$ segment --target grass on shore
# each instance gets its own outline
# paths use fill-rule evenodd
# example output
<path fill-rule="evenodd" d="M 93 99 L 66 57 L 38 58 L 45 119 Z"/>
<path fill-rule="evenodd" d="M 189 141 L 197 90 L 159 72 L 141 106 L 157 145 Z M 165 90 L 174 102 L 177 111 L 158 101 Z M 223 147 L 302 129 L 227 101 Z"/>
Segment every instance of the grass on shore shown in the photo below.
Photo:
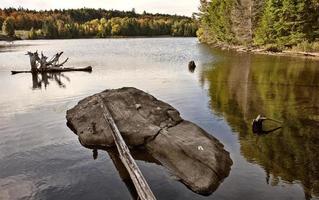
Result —
<path fill-rule="evenodd" d="M 266 51 L 275 52 L 275 53 L 278 52 L 288 51 L 297 52 L 316 53 L 319 53 L 319 41 L 312 42 L 304 41 L 294 46 L 290 47 L 286 47 L 281 45 L 275 44 L 268 44 L 263 47 Z"/>
<path fill-rule="evenodd" d="M 31 31 L 23 30 L 16 30 L 15 33 L 16 37 L 23 39 L 28 39 L 29 33 Z"/>

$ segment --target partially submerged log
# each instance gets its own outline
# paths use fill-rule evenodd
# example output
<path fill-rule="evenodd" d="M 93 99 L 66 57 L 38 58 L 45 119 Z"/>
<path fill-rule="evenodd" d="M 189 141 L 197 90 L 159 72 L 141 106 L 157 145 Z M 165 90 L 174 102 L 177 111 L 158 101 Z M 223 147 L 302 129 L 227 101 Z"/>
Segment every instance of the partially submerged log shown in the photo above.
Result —
<path fill-rule="evenodd" d="M 118 128 L 113 119 L 108 109 L 107 105 L 104 104 L 103 99 L 99 98 L 98 99 L 101 107 L 101 111 L 103 114 L 104 119 L 107 124 L 105 125 L 109 124 L 112 130 L 112 135 L 122 162 L 127 170 L 133 182 L 137 192 L 141 200 L 154 200 L 156 199 L 145 179 L 137 165 L 132 157 L 128 148 L 118 129 Z"/>
<path fill-rule="evenodd" d="M 31 69 L 30 71 L 22 70 L 24 71 L 11 71 L 12 74 L 23 73 L 52 73 L 59 72 L 80 71 L 85 71 L 90 72 L 92 71 L 92 67 L 90 66 L 82 68 L 63 68 L 63 66 L 69 59 L 70 58 L 66 58 L 63 62 L 60 63 L 59 60 L 63 52 L 57 53 L 48 61 L 47 62 L 48 57 L 46 56 L 41 52 L 41 59 L 37 51 L 33 53 L 29 51 L 28 51 L 26 55 L 28 55 L 30 59 L 30 63 Z"/>
<path fill-rule="evenodd" d="M 229 173 L 232 162 L 228 152 L 224 150 L 223 145 L 215 138 L 193 123 L 182 119 L 178 111 L 168 104 L 158 100 L 154 97 L 142 91 L 135 88 L 123 88 L 115 90 L 108 90 L 81 100 L 75 107 L 67 111 L 67 125 L 78 135 L 80 143 L 84 146 L 94 146 L 102 148 L 114 147 L 115 145 L 112 135 L 112 129 L 110 124 L 106 124 L 101 111 L 101 102 L 99 98 L 103 98 L 103 103 L 107 106 L 126 144 L 131 148 L 138 147 L 142 147 L 149 153 L 173 174 L 183 183 L 195 192 L 207 195 L 212 193 Z"/>
<path fill-rule="evenodd" d="M 78 68 L 48 68 L 44 71 L 40 70 L 32 71 L 11 71 L 12 75 L 20 73 L 57 73 L 62 72 L 77 71 L 92 72 L 92 67 L 90 66 L 86 66 L 88 67 Z"/>
<path fill-rule="evenodd" d="M 253 133 L 258 134 L 267 134 L 275 131 L 282 128 L 281 126 L 283 122 L 274 119 L 263 117 L 265 116 L 259 115 L 258 115 L 256 119 L 253 120 L 252 125 L 252 129 Z M 269 124 L 270 123 L 265 124 L 264 122 L 266 121 L 269 122 L 274 122 Z"/>

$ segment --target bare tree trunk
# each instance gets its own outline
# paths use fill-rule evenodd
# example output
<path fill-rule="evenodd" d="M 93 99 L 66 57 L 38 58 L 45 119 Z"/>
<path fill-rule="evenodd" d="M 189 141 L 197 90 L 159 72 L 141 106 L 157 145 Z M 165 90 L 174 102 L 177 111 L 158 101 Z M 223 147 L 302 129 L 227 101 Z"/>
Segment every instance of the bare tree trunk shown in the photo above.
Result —
<path fill-rule="evenodd" d="M 39 60 L 40 64 L 40 69 L 41 71 L 45 71 L 48 65 L 47 61 L 47 57 L 42 54 L 44 53 L 41 53 L 41 59 Z"/>
<path fill-rule="evenodd" d="M 30 59 L 31 70 L 32 72 L 36 72 L 39 70 L 43 72 L 48 71 L 46 70 L 56 69 L 61 67 L 67 62 L 69 58 L 65 59 L 62 63 L 59 63 L 59 59 L 63 53 L 64 52 L 57 53 L 49 60 L 51 61 L 47 61 L 48 57 L 47 57 L 41 53 L 41 59 L 39 56 L 37 52 L 37 51 L 34 53 L 28 51 L 26 55 L 29 55 Z M 39 64 L 39 69 L 38 67 Z"/>
<path fill-rule="evenodd" d="M 51 65 L 53 67 L 60 67 L 64 65 L 68 60 L 70 58 L 68 58 L 60 64 L 59 65 L 59 60 L 60 56 L 64 53 L 63 52 L 59 52 L 61 53 L 57 53 L 54 57 L 52 57 L 48 63 L 48 65 Z"/>
<path fill-rule="evenodd" d="M 35 53 L 33 53 L 28 51 L 26 55 L 29 55 L 30 60 L 31 70 L 32 72 L 36 72 L 37 70 L 37 61 L 39 57 L 38 56 L 37 50 Z"/>

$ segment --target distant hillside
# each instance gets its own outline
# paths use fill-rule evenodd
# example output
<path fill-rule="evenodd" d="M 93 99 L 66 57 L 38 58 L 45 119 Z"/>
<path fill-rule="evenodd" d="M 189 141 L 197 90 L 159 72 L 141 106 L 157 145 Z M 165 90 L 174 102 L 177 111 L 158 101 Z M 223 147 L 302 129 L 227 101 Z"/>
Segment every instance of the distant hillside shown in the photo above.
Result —
<path fill-rule="evenodd" d="M 39 11 L 24 9 L 5 8 L 7 9 L 0 9 L 0 25 L 5 32 L 13 34 L 11 29 L 28 31 L 28 36 L 30 39 L 43 38 L 68 38 L 91 37 L 131 36 L 157 36 L 161 35 L 182 36 L 196 36 L 197 26 L 193 19 L 185 16 L 162 14 L 153 14 L 145 12 L 141 14 L 136 13 L 134 9 L 131 11 L 125 11 L 98 9 L 91 9 L 87 8 L 77 9 L 57 10 Z"/>
<path fill-rule="evenodd" d="M 317 43 L 319 36 L 319 2 L 312 0 L 213 0 L 209 1 L 205 0 L 201 0 L 200 15 L 200 27 L 198 34 L 200 41 L 208 43 L 223 45 L 265 46 L 272 46 L 278 48 L 291 48 L 297 46 L 301 48 L 310 48 L 319 49 L 319 44 Z"/>

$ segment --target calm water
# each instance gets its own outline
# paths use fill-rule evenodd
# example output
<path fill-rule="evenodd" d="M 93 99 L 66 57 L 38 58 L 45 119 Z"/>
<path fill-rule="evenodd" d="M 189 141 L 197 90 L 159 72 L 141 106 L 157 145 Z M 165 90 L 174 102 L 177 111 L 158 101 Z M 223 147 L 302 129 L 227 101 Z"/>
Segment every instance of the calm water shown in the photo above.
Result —
<path fill-rule="evenodd" d="M 152 162 L 138 161 L 138 164 L 158 199 L 317 199 L 319 194 L 319 62 L 303 59 L 242 54 L 212 50 L 200 44 L 193 38 L 146 38 L 142 39 L 109 39 L 21 41 L 19 46 L 0 49 L 0 185 L 0 199 L 80 199 L 131 199 L 130 186 L 120 175 L 107 152 L 100 151 L 97 161 L 92 158 L 92 151 L 81 146 L 76 136 L 66 127 L 65 112 L 76 104 L 80 99 L 108 88 L 117 88 L 125 86 L 132 86 L 142 89 L 167 102 L 178 109 L 183 117 L 196 123 L 223 142 L 234 162 L 230 174 L 213 194 L 207 197 L 195 194 L 178 181 L 164 168 Z M 10 75 L 10 69 L 24 70 L 29 68 L 29 59 L 23 54 L 28 50 L 34 51 L 37 49 L 51 55 L 62 49 L 70 59 L 67 65 L 79 67 L 91 65 L 95 68 L 91 74 L 82 72 L 73 72 L 52 76 L 43 76 L 33 77 L 29 74 Z M 259 136 L 252 134 L 250 121 L 260 114 L 283 121 L 283 128 L 267 135 Z M 198 66 L 193 74 L 188 71 L 187 65 L 189 60 L 195 60 Z"/>

